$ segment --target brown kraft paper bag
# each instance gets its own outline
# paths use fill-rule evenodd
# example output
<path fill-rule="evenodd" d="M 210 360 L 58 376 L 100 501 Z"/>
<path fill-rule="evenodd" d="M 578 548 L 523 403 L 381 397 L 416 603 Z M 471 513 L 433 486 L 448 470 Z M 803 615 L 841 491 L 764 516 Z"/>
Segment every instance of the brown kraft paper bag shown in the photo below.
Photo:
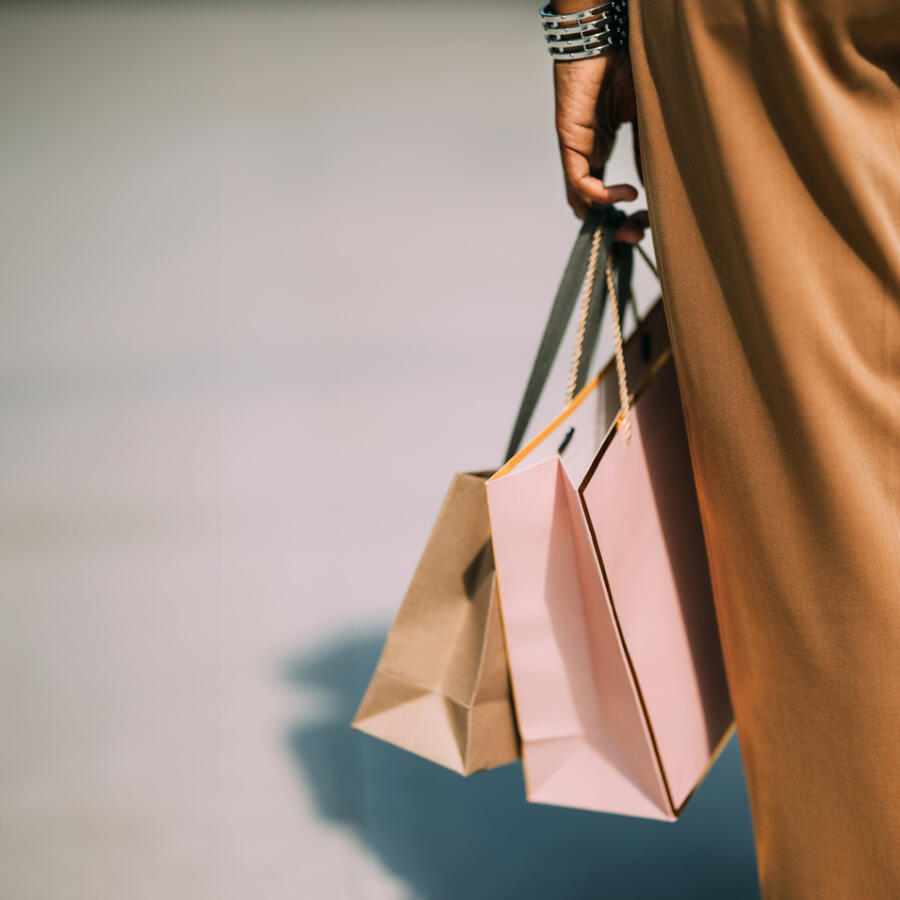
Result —
<path fill-rule="evenodd" d="M 455 473 L 424 551 L 390 631 L 373 676 L 352 723 L 352 727 L 465 775 L 515 761 L 521 754 L 500 611 L 485 485 L 495 470 Z M 593 236 L 599 222 L 607 224 L 600 259 L 611 252 L 613 231 L 623 215 L 612 208 L 597 206 L 585 219 L 566 267 L 543 334 L 505 456 L 509 459 L 517 452 L 584 284 L 585 288 L 579 327 L 580 348 L 573 360 L 569 388 L 570 396 L 585 383 L 606 299 L 606 286 L 603 278 L 584 280 Z M 630 300 L 631 247 L 617 245 L 617 278 L 620 294 Z"/>
<path fill-rule="evenodd" d="M 492 471 L 455 473 L 420 561 L 389 634 L 375 672 L 351 726 L 465 775 L 519 759 L 519 738 L 514 718 L 498 600 L 484 483 Z"/>

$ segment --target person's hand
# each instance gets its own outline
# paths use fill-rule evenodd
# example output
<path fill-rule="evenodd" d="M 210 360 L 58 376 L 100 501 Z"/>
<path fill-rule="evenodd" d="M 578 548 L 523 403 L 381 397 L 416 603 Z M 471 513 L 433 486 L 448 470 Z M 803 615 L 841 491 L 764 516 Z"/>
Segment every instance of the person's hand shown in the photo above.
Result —
<path fill-rule="evenodd" d="M 627 184 L 605 185 L 604 170 L 612 149 L 619 125 L 636 120 L 636 104 L 629 56 L 626 50 L 617 50 L 600 56 L 585 59 L 554 62 L 554 79 L 556 102 L 556 126 L 568 202 L 577 217 L 583 219 L 593 202 L 610 204 L 636 200 L 637 188 Z M 646 210 L 629 216 L 617 231 L 616 240 L 639 243 L 649 223 Z M 639 175 L 640 165 L 635 134 L 635 152 Z"/>

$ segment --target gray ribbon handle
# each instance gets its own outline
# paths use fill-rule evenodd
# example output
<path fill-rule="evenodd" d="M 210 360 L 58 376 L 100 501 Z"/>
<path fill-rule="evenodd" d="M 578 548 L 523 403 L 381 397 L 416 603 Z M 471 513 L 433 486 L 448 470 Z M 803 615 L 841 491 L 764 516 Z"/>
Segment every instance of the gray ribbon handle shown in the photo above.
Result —
<path fill-rule="evenodd" d="M 519 408 L 505 455 L 507 461 L 517 452 L 541 395 L 577 301 L 585 277 L 593 234 L 598 226 L 604 227 L 598 269 L 601 273 L 612 247 L 614 234 L 626 214 L 614 207 L 595 204 L 587 214 L 577 236 L 554 299 Z M 578 374 L 578 387 L 583 387 L 607 294 L 605 279 L 599 276 L 595 283 L 584 348 Z M 631 255 L 626 252 L 630 264 Z"/>

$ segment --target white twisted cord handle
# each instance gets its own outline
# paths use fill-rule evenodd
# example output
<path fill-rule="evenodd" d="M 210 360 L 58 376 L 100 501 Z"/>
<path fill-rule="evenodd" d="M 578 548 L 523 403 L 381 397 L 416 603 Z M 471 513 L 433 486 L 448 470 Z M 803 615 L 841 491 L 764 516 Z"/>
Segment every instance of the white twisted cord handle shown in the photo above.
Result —
<path fill-rule="evenodd" d="M 593 291 L 597 265 L 602 239 L 602 226 L 598 226 L 594 232 L 590 251 L 578 326 L 575 349 L 572 360 L 567 388 L 567 404 L 572 400 L 575 394 L 579 367 L 583 349 L 584 338 Z"/>
<path fill-rule="evenodd" d="M 630 443 L 631 431 L 631 400 L 627 385 L 619 309 L 611 260 L 609 257 L 606 262 L 606 278 L 608 291 L 611 302 L 612 319 L 615 347 L 615 357 L 620 403 L 618 422 L 623 429 L 626 443 Z"/>

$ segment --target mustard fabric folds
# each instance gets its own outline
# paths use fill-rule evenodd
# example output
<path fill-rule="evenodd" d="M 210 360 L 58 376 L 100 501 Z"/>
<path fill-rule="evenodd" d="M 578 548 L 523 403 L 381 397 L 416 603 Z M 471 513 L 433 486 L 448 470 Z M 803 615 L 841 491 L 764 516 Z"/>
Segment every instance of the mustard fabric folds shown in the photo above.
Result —
<path fill-rule="evenodd" d="M 631 39 L 643 170 L 704 528 L 726 669 L 747 776 L 763 895 L 768 900 L 900 897 L 900 5 L 894 0 L 630 0 Z"/>

